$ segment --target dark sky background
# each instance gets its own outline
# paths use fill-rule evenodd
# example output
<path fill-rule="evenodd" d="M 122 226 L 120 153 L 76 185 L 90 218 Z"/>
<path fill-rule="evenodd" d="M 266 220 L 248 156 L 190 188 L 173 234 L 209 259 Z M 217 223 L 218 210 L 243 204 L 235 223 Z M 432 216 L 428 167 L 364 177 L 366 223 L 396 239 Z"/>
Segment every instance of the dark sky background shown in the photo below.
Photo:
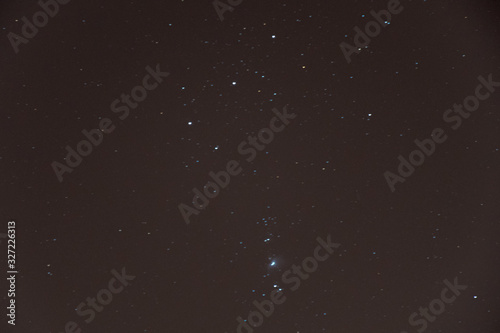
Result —
<path fill-rule="evenodd" d="M 277 283 L 288 298 L 255 332 L 303 333 L 310 332 L 418 332 L 408 324 L 408 316 L 440 295 L 445 278 L 469 286 L 428 328 L 425 332 L 490 333 L 500 332 L 499 228 L 500 87 L 454 132 L 443 120 L 443 112 L 473 93 L 480 75 L 500 82 L 499 3 L 494 1 L 400 1 L 404 9 L 348 65 L 338 45 L 343 41 L 352 44 L 355 26 L 363 27 L 371 19 L 369 11 L 387 9 L 387 1 L 244 1 L 220 21 L 211 1 L 72 1 L 66 5 L 16 54 L 7 37 L 9 31 L 21 35 L 22 16 L 30 17 L 41 8 L 35 1 L 1 1 L 0 22 L 3 37 L 0 49 L 1 145 L 1 233 L 7 233 L 7 221 L 16 221 L 16 259 L 17 265 L 16 326 L 7 325 L 4 312 L 2 322 L 9 332 L 63 332 L 66 322 L 75 321 L 83 332 L 236 332 L 238 315 L 246 318 L 254 300 L 266 300 Z M 240 160 L 243 171 L 186 226 L 177 205 L 191 204 L 193 187 L 202 189 L 212 171 L 224 170 L 228 160 Z M 51 167 L 52 161 L 64 162 L 66 144 L 74 148 L 84 137 L 81 131 L 96 128 L 101 118 L 111 118 L 116 129 L 60 183 Z M 435 127 L 443 128 L 449 138 L 392 193 L 383 175 L 386 170 L 396 172 L 399 154 L 407 157 L 416 147 L 413 141 L 427 139 Z M 282 273 L 312 254 L 318 237 L 329 236 L 341 246 L 294 292 L 280 280 Z M 75 311 L 76 306 L 107 286 L 113 269 L 123 268 L 136 278 L 88 325 Z M 171 74 L 123 121 L 109 109 L 111 102 L 141 83 L 147 66 L 157 66 Z M 298 116 L 250 163 L 237 152 L 239 143 L 268 125 L 274 109 L 286 108 Z M 7 307 L 7 282 L 2 283 L 2 308 Z M 2 253 L 6 253 L 6 242 L 2 240 Z M 6 254 L 0 260 L 6 270 Z"/>

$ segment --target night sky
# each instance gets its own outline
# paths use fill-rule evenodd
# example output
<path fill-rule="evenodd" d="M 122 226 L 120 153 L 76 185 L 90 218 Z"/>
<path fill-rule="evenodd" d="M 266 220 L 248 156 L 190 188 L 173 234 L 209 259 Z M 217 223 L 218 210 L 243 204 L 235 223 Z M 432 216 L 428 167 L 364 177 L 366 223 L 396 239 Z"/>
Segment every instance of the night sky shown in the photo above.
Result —
<path fill-rule="evenodd" d="M 493 1 L 410 0 L 262 1 L 221 0 L 215 9 L 212 0 L 138 1 L 88 1 L 48 0 L 50 15 L 36 15 L 42 8 L 37 1 L 1 1 L 0 24 L 1 177 L 0 262 L 6 278 L 8 221 L 15 221 L 15 326 L 8 323 L 9 287 L 7 279 L 1 284 L 2 332 L 103 333 L 117 332 L 302 333 L 413 332 L 500 333 L 500 211 L 499 207 L 500 127 L 500 3 Z M 371 27 L 379 32 L 360 47 L 355 44 L 356 26 L 366 35 L 365 25 L 376 21 L 371 13 L 389 9 L 399 12 Z M 30 30 L 34 14 L 41 26 Z M 214 193 L 214 173 L 219 176 Z"/>

